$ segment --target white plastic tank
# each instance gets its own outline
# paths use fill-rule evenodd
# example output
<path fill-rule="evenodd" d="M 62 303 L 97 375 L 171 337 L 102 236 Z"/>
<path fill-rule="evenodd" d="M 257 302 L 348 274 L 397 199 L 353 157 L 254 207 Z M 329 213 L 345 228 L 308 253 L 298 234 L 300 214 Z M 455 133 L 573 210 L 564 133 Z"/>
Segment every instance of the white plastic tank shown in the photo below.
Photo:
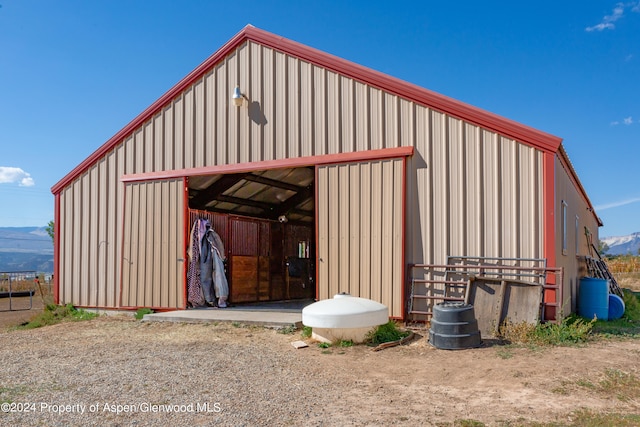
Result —
<path fill-rule="evenodd" d="M 319 301 L 305 307 L 302 312 L 302 324 L 312 328 L 312 338 L 322 342 L 334 342 L 342 340 L 349 340 L 359 344 L 364 341 L 367 334 L 374 328 L 388 322 L 388 307 L 373 300 L 352 296 L 344 293 L 335 295 L 333 299 Z"/>

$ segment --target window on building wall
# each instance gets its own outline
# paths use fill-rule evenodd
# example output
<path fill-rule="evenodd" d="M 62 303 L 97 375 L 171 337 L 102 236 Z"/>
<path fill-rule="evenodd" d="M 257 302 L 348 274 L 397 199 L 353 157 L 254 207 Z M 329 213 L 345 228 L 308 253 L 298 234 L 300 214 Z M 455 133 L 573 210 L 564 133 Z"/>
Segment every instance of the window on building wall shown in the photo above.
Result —
<path fill-rule="evenodd" d="M 580 241 L 579 224 L 579 217 L 577 214 L 575 217 L 575 250 L 576 256 L 579 255 L 579 250 L 580 246 L 579 241 Z"/>
<path fill-rule="evenodd" d="M 567 207 L 568 207 L 567 203 L 563 199 L 562 204 L 562 210 L 561 214 L 562 226 L 562 254 L 567 256 L 568 248 L 568 240 L 567 217 Z"/>

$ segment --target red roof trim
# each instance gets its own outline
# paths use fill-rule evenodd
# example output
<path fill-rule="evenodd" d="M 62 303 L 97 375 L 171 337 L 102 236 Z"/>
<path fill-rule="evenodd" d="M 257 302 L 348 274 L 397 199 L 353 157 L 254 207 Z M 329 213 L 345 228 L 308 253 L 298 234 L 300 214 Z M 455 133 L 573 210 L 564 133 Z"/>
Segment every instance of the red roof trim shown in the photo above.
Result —
<path fill-rule="evenodd" d="M 589 210 L 594 217 L 599 227 L 603 226 L 603 222 L 598 216 L 583 186 L 577 177 L 577 174 L 564 148 L 561 145 L 558 152 L 558 157 L 562 165 L 565 169 L 570 179 L 574 186 L 578 191 L 581 195 L 588 206 Z"/>
<path fill-rule="evenodd" d="M 246 27 L 244 31 L 248 38 L 253 41 L 310 62 L 314 63 L 343 75 L 397 95 L 401 97 L 487 128 L 501 134 L 526 143 L 547 152 L 556 152 L 563 139 L 487 111 L 399 79 L 291 40 L 280 37 L 254 27 Z"/>
<path fill-rule="evenodd" d="M 111 138 L 52 187 L 52 193 L 57 194 L 67 185 L 74 180 L 141 125 L 152 117 L 181 92 L 200 78 L 216 64 L 246 40 L 250 40 L 318 65 L 367 84 L 389 92 L 416 103 L 438 110 L 455 117 L 468 121 L 547 152 L 557 152 L 562 140 L 557 137 L 426 89 L 304 45 L 256 28 L 252 26 L 247 26 L 216 52 L 180 81 L 167 92 Z"/>
<path fill-rule="evenodd" d="M 133 182 L 168 179 L 179 178 L 187 176 L 195 176 L 247 172 L 283 168 L 290 168 L 321 165 L 387 159 L 412 156 L 414 152 L 414 147 L 410 146 L 354 152 L 310 156 L 233 164 L 227 164 L 186 169 L 124 175 L 121 179 L 122 182 Z"/>

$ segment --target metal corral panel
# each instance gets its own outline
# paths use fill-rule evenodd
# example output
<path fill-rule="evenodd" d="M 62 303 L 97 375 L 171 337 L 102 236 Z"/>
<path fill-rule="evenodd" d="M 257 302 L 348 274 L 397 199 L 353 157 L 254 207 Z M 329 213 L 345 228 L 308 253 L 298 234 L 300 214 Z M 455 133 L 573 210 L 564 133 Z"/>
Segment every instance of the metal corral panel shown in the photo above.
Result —
<path fill-rule="evenodd" d="M 121 307 L 183 308 L 185 304 L 184 297 L 184 268 L 185 264 L 184 253 L 184 181 L 180 179 L 126 184 L 125 197 L 124 233 L 122 264 L 123 265 Z"/>
<path fill-rule="evenodd" d="M 378 301 L 388 306 L 391 317 L 403 318 L 403 225 L 404 207 L 403 203 L 404 159 L 392 159 L 379 161 L 343 164 L 319 167 L 317 176 L 318 206 L 318 299 L 332 298 L 336 293 L 345 292 L 353 295 Z"/>
<path fill-rule="evenodd" d="M 415 106 L 416 154 L 410 159 L 407 178 L 408 246 L 407 262 L 438 264 L 447 262 L 446 256 L 467 256 L 537 258 L 543 257 L 544 224 L 542 219 L 543 205 L 543 153 L 537 149 L 474 125 L 426 108 Z"/>

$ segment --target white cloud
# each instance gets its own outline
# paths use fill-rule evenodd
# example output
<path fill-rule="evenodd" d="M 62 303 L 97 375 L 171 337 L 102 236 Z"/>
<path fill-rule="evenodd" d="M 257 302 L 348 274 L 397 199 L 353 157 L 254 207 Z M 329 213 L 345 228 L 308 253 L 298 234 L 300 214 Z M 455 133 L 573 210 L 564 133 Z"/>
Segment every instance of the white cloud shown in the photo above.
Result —
<path fill-rule="evenodd" d="M 616 24 L 613 24 L 624 16 L 625 9 L 630 8 L 632 12 L 640 13 L 640 1 L 635 1 L 633 2 L 623 3 L 621 2 L 616 4 L 610 15 L 605 15 L 600 23 L 593 26 L 587 27 L 584 29 L 588 32 L 598 31 L 602 31 L 606 29 L 614 29 Z"/>
<path fill-rule="evenodd" d="M 622 201 L 614 202 L 597 206 L 593 207 L 596 211 L 600 211 L 613 208 L 619 207 L 638 202 L 640 202 L 640 198 L 630 198 L 632 199 L 627 199 Z"/>
<path fill-rule="evenodd" d="M 613 121 L 609 124 L 612 126 L 616 126 L 622 124 L 627 125 L 631 125 L 635 123 L 631 115 L 630 117 L 623 118 L 622 121 L 618 120 Z"/>
<path fill-rule="evenodd" d="M 0 184 L 5 183 L 17 183 L 21 186 L 29 187 L 36 185 L 31 175 L 20 168 L 14 167 L 8 167 L 0 166 Z"/>

